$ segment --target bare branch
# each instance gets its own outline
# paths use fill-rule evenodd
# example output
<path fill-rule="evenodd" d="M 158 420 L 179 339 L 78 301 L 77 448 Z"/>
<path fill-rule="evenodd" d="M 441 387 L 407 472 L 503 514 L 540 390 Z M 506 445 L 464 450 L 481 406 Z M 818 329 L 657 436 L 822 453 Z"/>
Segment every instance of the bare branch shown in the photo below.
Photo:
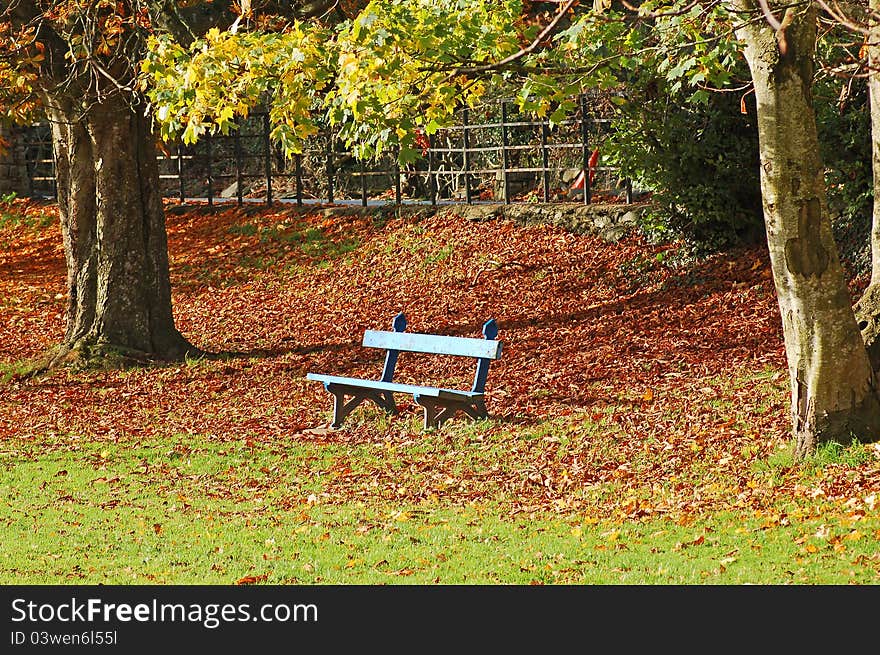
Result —
<path fill-rule="evenodd" d="M 843 12 L 836 3 L 834 10 L 823 0 L 815 0 L 817 5 L 825 11 L 835 22 L 851 31 L 868 36 L 872 33 L 867 26 L 853 21 L 847 16 Z"/>
<path fill-rule="evenodd" d="M 773 29 L 778 31 L 782 28 L 782 24 L 775 16 L 769 6 L 767 0 L 758 0 L 758 3 L 761 9 L 763 16 Z"/>

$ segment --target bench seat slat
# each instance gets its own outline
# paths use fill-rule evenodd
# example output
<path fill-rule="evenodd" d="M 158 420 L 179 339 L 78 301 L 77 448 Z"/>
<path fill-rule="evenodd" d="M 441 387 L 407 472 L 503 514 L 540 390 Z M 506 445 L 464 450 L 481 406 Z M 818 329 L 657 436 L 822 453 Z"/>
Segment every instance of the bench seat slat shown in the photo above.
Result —
<path fill-rule="evenodd" d="M 348 377 L 311 373 L 307 373 L 307 379 L 322 382 L 326 384 L 334 384 L 362 388 L 367 388 L 385 391 L 411 394 L 442 399 L 456 399 L 471 400 L 483 398 L 484 393 L 446 389 L 424 386 Z"/>
<path fill-rule="evenodd" d="M 499 359 L 501 355 L 501 341 L 495 340 L 414 333 L 368 330 L 364 333 L 363 346 L 411 352 L 416 352 L 432 354 L 452 355 L 490 359 Z"/>

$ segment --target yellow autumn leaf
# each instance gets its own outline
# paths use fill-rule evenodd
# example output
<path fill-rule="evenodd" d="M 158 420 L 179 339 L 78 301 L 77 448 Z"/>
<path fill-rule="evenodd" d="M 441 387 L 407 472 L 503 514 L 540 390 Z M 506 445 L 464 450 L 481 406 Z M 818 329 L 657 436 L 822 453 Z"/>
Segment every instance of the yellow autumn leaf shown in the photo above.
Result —
<path fill-rule="evenodd" d="M 605 538 L 611 542 L 616 542 L 620 536 L 620 532 L 616 530 L 612 530 L 604 533 L 603 532 L 601 536 Z"/>

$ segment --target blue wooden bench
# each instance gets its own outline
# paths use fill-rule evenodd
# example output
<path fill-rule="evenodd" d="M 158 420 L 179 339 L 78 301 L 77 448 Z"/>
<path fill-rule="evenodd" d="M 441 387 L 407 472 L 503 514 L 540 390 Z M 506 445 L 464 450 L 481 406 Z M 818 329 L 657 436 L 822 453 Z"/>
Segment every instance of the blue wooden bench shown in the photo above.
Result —
<path fill-rule="evenodd" d="M 484 390 L 491 361 L 501 357 L 502 342 L 497 340 L 498 328 L 494 319 L 487 321 L 482 328 L 484 339 L 446 336 L 405 332 L 407 324 L 405 316 L 401 313 L 393 319 L 393 331 L 366 330 L 363 337 L 363 346 L 386 349 L 385 364 L 380 378 L 376 380 L 312 373 L 307 373 L 307 379 L 322 382 L 325 388 L 334 398 L 334 413 L 332 427 L 339 428 L 346 417 L 365 400 L 370 400 L 392 415 L 398 412 L 393 393 L 412 394 L 415 402 L 424 408 L 424 429 L 438 427 L 460 410 L 475 420 L 488 418 L 484 398 Z M 400 383 L 392 381 L 400 352 L 424 353 L 476 358 L 476 369 L 473 385 L 469 391 Z"/>

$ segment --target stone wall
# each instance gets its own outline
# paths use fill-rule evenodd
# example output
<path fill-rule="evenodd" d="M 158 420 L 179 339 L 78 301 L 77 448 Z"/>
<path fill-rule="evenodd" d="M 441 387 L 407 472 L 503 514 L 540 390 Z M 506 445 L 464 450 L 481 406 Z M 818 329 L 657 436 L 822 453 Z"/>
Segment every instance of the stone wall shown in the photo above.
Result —
<path fill-rule="evenodd" d="M 469 205 L 448 206 L 443 210 L 453 212 L 470 220 L 489 220 L 495 218 L 505 218 L 521 225 L 542 224 L 553 224 L 574 233 L 597 235 L 607 241 L 616 241 L 638 227 L 639 220 L 646 209 L 650 207 L 650 203 L 641 202 L 629 204 L 603 204 L 598 203 L 587 205 L 579 203 L 526 203 L 487 205 Z"/>
<path fill-rule="evenodd" d="M 453 204 L 433 206 L 417 205 L 404 205 L 400 207 L 390 205 L 368 208 L 348 206 L 327 207 L 322 210 L 326 216 L 338 215 L 369 214 L 384 216 L 405 216 L 454 215 L 474 222 L 502 219 L 510 220 L 519 225 L 549 224 L 558 226 L 577 234 L 589 234 L 599 236 L 605 241 L 614 242 L 638 229 L 640 219 L 646 210 L 651 207 L 651 202 L 639 202 L 630 204 L 595 204 L 585 205 L 578 203 L 520 203 L 507 205 L 500 203 L 478 204 Z M 315 211 L 312 207 L 302 211 Z"/>
<path fill-rule="evenodd" d="M 22 197 L 29 195 L 29 188 L 25 156 L 25 148 L 20 129 L 0 125 L 0 195 L 14 193 Z"/>

